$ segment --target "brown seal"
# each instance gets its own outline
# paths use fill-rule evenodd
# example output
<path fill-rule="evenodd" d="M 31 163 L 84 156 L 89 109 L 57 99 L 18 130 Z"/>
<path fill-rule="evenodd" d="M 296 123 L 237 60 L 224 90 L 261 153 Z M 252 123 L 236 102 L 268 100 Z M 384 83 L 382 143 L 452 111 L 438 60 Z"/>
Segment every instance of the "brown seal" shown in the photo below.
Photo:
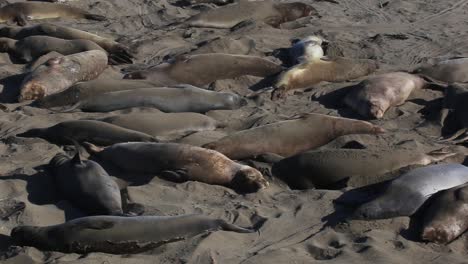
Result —
<path fill-rule="evenodd" d="M 238 191 L 247 192 L 254 192 L 265 188 L 269 185 L 260 172 L 249 166 L 236 163 L 219 152 L 189 145 L 174 143 L 150 143 L 132 142 L 126 143 L 115 144 L 102 150 L 88 143 L 89 152 L 94 152 L 97 159 L 106 162 L 110 162 L 120 168 L 132 172 L 136 172 L 161 175 L 160 176 L 169 180 L 179 182 L 191 180 L 211 184 L 228 186 Z"/>
<path fill-rule="evenodd" d="M 19 2 L 15 3 L 9 4 L 0 9 L 0 22 L 14 22 L 21 26 L 27 25 L 27 20 L 45 19 L 54 18 L 69 18 L 82 19 L 80 18 L 102 21 L 107 19 L 104 16 L 93 14 L 72 6 L 61 4 L 37 2 Z"/>
<path fill-rule="evenodd" d="M 92 50 L 71 55 L 49 59 L 48 61 L 31 72 L 25 77 L 20 87 L 20 94 L 18 101 L 32 100 L 44 97 L 44 96 L 62 91 L 68 88 L 78 82 L 91 80 L 96 78 L 107 68 L 108 58 L 105 52 L 98 50 Z"/>
<path fill-rule="evenodd" d="M 275 89 L 272 94 L 272 99 L 274 100 L 286 97 L 288 91 L 297 89 L 308 88 L 323 81 L 332 82 L 341 82 L 365 76 L 378 69 L 378 65 L 376 61 L 365 59 L 352 59 L 340 57 L 329 58 L 327 57 L 323 57 L 319 58 L 314 58 L 293 67 L 282 73 L 274 86 Z"/>
<path fill-rule="evenodd" d="M 436 81 L 447 83 L 468 83 L 468 58 L 464 57 L 455 57 L 444 60 L 436 62 L 435 64 L 422 66 L 414 71 L 415 74 L 421 75 L 429 79 Z"/>
<path fill-rule="evenodd" d="M 204 147 L 218 151 L 233 159 L 241 159 L 253 157 L 262 154 L 272 153 L 286 157 L 319 147 L 326 144 L 337 137 L 349 134 L 377 134 L 385 132 L 382 128 L 364 121 L 318 114 L 307 114 L 298 119 L 279 122 L 262 126 L 247 130 L 237 132 L 227 136 L 217 141 L 206 144 Z"/>
<path fill-rule="evenodd" d="M 403 72 L 392 72 L 371 77 L 361 82 L 352 88 L 352 90 L 344 97 L 344 103 L 364 117 L 371 118 L 375 118 L 379 119 L 383 117 L 385 112 L 392 107 L 402 105 L 410 95 L 413 90 L 424 88 L 428 83 L 418 76 Z"/>
<path fill-rule="evenodd" d="M 179 56 L 175 61 L 158 65 L 147 70 L 132 72 L 125 75 L 123 79 L 145 79 L 162 86 L 181 84 L 189 84 L 201 87 L 209 84 L 217 80 L 229 79 L 245 75 L 250 75 L 264 77 L 278 73 L 283 69 L 280 65 L 260 57 L 244 55 L 237 55 L 216 53 L 204 54 L 185 56 Z"/>

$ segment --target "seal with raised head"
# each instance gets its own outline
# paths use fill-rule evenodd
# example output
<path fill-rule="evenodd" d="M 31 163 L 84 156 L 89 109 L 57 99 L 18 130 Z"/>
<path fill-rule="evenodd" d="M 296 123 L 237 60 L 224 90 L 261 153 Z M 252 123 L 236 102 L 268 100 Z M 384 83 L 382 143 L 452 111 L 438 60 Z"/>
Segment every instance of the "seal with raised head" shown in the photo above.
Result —
<path fill-rule="evenodd" d="M 17 101 L 34 100 L 52 94 L 60 92 L 68 88 L 78 82 L 91 80 L 96 78 L 107 68 L 108 60 L 107 54 L 103 51 L 99 50 L 93 50 L 65 56 L 49 59 L 46 63 L 42 64 L 33 71 L 26 75 L 20 87 L 20 95 Z"/>
<path fill-rule="evenodd" d="M 76 40 L 80 39 L 93 41 L 94 42 L 103 48 L 109 53 L 111 57 L 115 56 L 127 61 L 131 60 L 133 56 L 127 47 L 111 39 L 102 37 L 88 32 L 68 27 L 56 25 L 48 23 L 44 23 L 25 27 L 10 27 L 8 26 L 0 28 L 0 37 L 5 37 L 19 40 L 27 37 L 39 35 L 49 36 L 52 37 L 69 40 Z"/>
<path fill-rule="evenodd" d="M 243 159 L 258 156 L 256 155 L 271 153 L 286 157 L 319 147 L 326 144 L 339 136 L 350 134 L 377 134 L 385 132 L 382 128 L 365 121 L 351 119 L 318 114 L 305 114 L 301 118 L 292 120 L 282 121 L 234 133 L 214 142 L 209 143 L 203 146 L 204 147 L 218 151 L 233 159 Z"/>
<path fill-rule="evenodd" d="M 245 75 L 249 75 L 261 77 L 266 77 L 278 73 L 283 69 L 281 65 L 260 57 L 245 55 L 238 55 L 218 53 L 213 53 L 209 54 L 203 54 L 184 56 L 180 56 L 171 62 L 166 62 L 146 70 L 130 72 L 125 75 L 123 79 L 145 79 L 162 86 L 169 85 L 184 84 L 188 84 L 201 87 L 209 84 L 217 80 L 229 79 Z"/>
<path fill-rule="evenodd" d="M 464 57 L 455 57 L 440 61 L 432 65 L 426 65 L 422 66 L 414 71 L 413 73 L 417 74 L 429 79 L 436 81 L 447 83 L 468 83 L 468 58 Z"/>
<path fill-rule="evenodd" d="M 92 252 L 101 252 L 115 254 L 127 254 L 138 253 L 155 248 L 164 244 L 185 239 L 200 234 L 211 231 L 222 230 L 243 233 L 253 233 L 253 230 L 239 227 L 223 220 L 200 215 L 181 215 L 177 216 L 136 216 L 132 217 L 112 216 L 91 216 L 75 219 L 62 224 L 42 227 L 36 226 L 19 226 L 14 228 L 11 233 L 14 245 L 27 246 L 32 246 L 42 250 L 84 254 Z"/>
<path fill-rule="evenodd" d="M 359 187 L 384 181 L 389 179 L 384 177 L 385 174 L 412 165 L 427 165 L 433 162 L 439 161 L 456 154 L 454 153 L 438 150 L 426 153 L 407 148 L 397 148 L 393 150 L 384 151 L 380 149 L 329 149 L 309 151 L 286 158 L 274 164 L 272 170 L 274 175 L 279 177 L 285 181 L 291 188 L 298 189 L 341 187 L 338 183 L 345 181 L 347 186 Z"/>
<path fill-rule="evenodd" d="M 293 65 L 309 61 L 316 58 L 320 58 L 324 56 L 324 52 L 322 46 L 322 44 L 329 42 L 318 36 L 309 36 L 305 38 L 294 42 L 292 46 L 288 50 L 289 56 L 289 60 Z"/>
<path fill-rule="evenodd" d="M 111 145 L 116 143 L 137 141 L 138 142 L 157 142 L 157 139 L 151 136 L 141 132 L 131 130 L 104 122 L 93 120 L 71 120 L 62 122 L 47 128 L 37 128 L 31 129 L 23 133 L 16 135 L 20 137 L 39 137 L 54 143 L 61 144 L 70 144 L 72 139 L 78 142 L 91 142 L 100 145 Z"/>
<path fill-rule="evenodd" d="M 226 28 L 228 29 L 240 24 L 240 23 L 250 21 L 263 22 L 277 28 L 283 23 L 304 17 L 311 16 L 318 16 L 317 10 L 308 4 L 298 2 L 286 3 L 279 3 L 275 1 L 265 0 L 267 1 L 256 1 L 240 0 L 240 2 L 203 12 L 192 17 L 185 21 L 187 25 L 195 27 Z"/>
<path fill-rule="evenodd" d="M 351 91 L 344 97 L 344 103 L 364 117 L 369 118 L 383 118 L 385 112 L 392 107 L 402 105 L 410 95 L 413 90 L 424 88 L 428 83 L 423 79 L 418 76 L 403 72 L 392 72 L 371 77 L 352 87 Z"/>
<path fill-rule="evenodd" d="M 438 164 L 414 169 L 391 181 L 383 193 L 376 198 L 359 206 L 355 211 L 353 217 L 356 219 L 364 219 L 368 220 L 375 219 L 382 219 L 403 216 L 412 216 L 431 196 L 440 191 L 445 190 L 464 184 L 468 182 L 468 168 L 460 164 Z"/>
<path fill-rule="evenodd" d="M 331 82 L 341 82 L 365 76 L 373 72 L 378 69 L 378 65 L 376 61 L 367 59 L 353 59 L 341 57 L 315 57 L 295 66 L 294 66 L 280 74 L 277 81 L 274 86 L 275 89 L 272 94 L 272 100 L 275 100 L 286 97 L 287 93 L 292 90 L 307 88 L 324 81 Z"/>
<path fill-rule="evenodd" d="M 160 110 L 164 112 L 191 112 L 204 113 L 213 110 L 223 110 L 237 109 L 247 104 L 247 100 L 236 94 L 211 91 L 199 88 L 189 85 L 181 85 L 172 87 L 146 88 L 106 93 L 80 101 L 70 108 L 65 110 L 68 112 L 77 109 L 92 112 L 106 112 L 134 107 L 152 107 Z"/>
<path fill-rule="evenodd" d="M 468 229 L 468 184 L 464 184 L 438 193 L 429 200 L 429 206 L 424 210 L 422 240 L 445 244 L 450 243 L 462 234 Z"/>
<path fill-rule="evenodd" d="M 262 175 L 259 171 L 249 166 L 237 163 L 218 152 L 211 150 L 189 145 L 174 143 L 151 143 L 132 142 L 116 144 L 103 149 L 98 148 L 91 144 L 88 144 L 88 150 L 95 155 L 98 160 L 109 162 L 122 169 L 131 172 L 135 172 L 156 174 L 168 180 L 179 182 L 188 181 L 188 180 L 226 186 L 242 192 L 254 192 L 265 188 L 269 185 Z"/>
<path fill-rule="evenodd" d="M 63 18 L 86 19 L 102 21 L 107 19 L 104 16 L 93 14 L 78 8 L 62 4 L 38 2 L 19 2 L 15 3 L 12 3 L 0 8 L 0 22 L 14 22 L 21 26 L 27 25 L 27 20 L 45 19 L 54 18 Z"/>

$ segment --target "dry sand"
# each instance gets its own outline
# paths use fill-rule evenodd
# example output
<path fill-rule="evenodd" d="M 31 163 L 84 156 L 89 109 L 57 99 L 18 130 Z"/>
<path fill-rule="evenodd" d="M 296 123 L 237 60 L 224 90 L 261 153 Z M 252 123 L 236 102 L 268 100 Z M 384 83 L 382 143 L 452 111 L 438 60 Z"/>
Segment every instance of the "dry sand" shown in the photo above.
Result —
<path fill-rule="evenodd" d="M 169 244 L 143 254 L 131 255 L 113 255 L 94 253 L 85 255 L 42 252 L 34 248 L 11 247 L 9 233 L 16 225 L 53 225 L 84 215 L 57 195 L 51 176 L 44 172 L 44 165 L 57 153 L 61 151 L 60 147 L 37 138 L 19 138 L 13 136 L 33 127 L 46 127 L 65 120 L 87 118 L 102 118 L 112 114 L 76 113 L 57 114 L 47 110 L 7 103 L 8 110 L 17 110 L 0 114 L 0 199 L 12 198 L 27 203 L 23 214 L 0 220 L 0 249 L 4 263 L 253 263 L 467 263 L 468 235 L 464 235 L 449 245 L 438 245 L 419 241 L 417 234 L 410 226 L 410 218 L 406 217 L 377 221 L 341 221 L 346 212 L 343 206 L 334 207 L 333 200 L 342 194 L 344 190 L 291 190 L 283 183 L 271 178 L 271 187 L 256 194 L 240 195 L 227 188 L 195 182 L 177 184 L 156 178 L 134 175 L 128 194 L 133 200 L 148 207 L 146 214 L 169 215 L 199 213 L 222 218 L 242 226 L 258 226 L 259 232 L 251 234 L 242 234 L 220 231 Z M 81 0 L 68 3 L 108 17 L 109 21 L 100 22 L 83 20 L 51 20 L 47 21 L 112 37 L 131 47 L 137 58 L 132 68 L 136 69 L 157 63 L 180 54 L 219 52 L 264 56 L 276 61 L 280 61 L 271 55 L 278 49 L 288 47 L 292 39 L 319 33 L 332 42 L 327 54 L 339 54 L 347 57 L 375 59 L 382 63 L 381 72 L 412 69 L 427 58 L 450 55 L 468 55 L 468 37 L 467 0 L 338 0 L 339 4 L 320 1 L 303 1 L 311 4 L 321 13 L 322 19 L 306 18 L 284 24 L 283 29 L 276 29 L 259 22 L 233 31 L 216 29 L 163 27 L 168 24 L 198 13 L 198 9 L 177 6 L 177 0 Z M 316 85 L 314 89 L 289 96 L 286 101 L 271 102 L 267 92 L 246 107 L 232 111 L 211 111 L 208 115 L 227 125 L 224 129 L 197 133 L 178 141 L 200 145 L 234 131 L 271 123 L 297 114 L 313 112 L 355 118 L 360 118 L 340 103 L 340 92 L 334 91 L 356 82 Z M 426 117 L 437 111 L 443 92 L 436 90 L 420 90 L 414 92 L 406 103 L 387 112 L 384 119 L 372 122 L 384 127 L 389 133 L 381 135 L 354 135 L 340 138 L 324 147 L 336 148 L 353 139 L 369 148 L 388 149 L 403 141 L 413 140 L 415 150 L 430 150 L 443 147 L 434 143 L 434 137 L 440 136 L 440 127 L 427 122 Z M 13 103 L 22 71 L 22 65 L 9 65 L 9 57 L 2 53 L 0 72 L 0 102 Z M 243 77 L 230 80 L 219 80 L 210 87 L 218 91 L 230 91 L 245 95 L 265 85 L 259 77 Z M 120 78 L 119 67 L 112 66 L 104 76 Z M 120 113 L 148 111 L 147 109 L 134 109 L 115 112 Z M 451 161 L 463 162 L 464 156 L 460 155 Z M 267 171 L 269 165 L 256 163 Z M 214 7 L 206 4 L 203 8 Z"/>

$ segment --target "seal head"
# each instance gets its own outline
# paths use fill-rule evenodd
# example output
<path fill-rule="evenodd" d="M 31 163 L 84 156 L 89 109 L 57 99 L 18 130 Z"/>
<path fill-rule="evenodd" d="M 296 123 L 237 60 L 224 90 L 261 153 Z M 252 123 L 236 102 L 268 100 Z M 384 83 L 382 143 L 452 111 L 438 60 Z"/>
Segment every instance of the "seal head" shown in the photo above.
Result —
<path fill-rule="evenodd" d="M 235 175 L 230 184 L 232 188 L 238 191 L 243 192 L 255 192 L 259 190 L 267 188 L 269 185 L 268 181 L 265 179 L 259 171 L 251 167 L 247 166 L 242 166 Z"/>

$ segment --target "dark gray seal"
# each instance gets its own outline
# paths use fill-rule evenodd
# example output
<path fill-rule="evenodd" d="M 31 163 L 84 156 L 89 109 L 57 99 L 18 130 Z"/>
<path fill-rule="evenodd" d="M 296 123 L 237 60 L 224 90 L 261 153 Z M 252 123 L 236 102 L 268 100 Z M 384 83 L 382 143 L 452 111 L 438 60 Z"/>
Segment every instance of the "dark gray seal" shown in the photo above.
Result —
<path fill-rule="evenodd" d="M 468 58 L 464 57 L 455 57 L 451 58 L 437 62 L 431 65 L 424 65 L 414 71 L 417 74 L 423 76 L 432 80 L 447 83 L 468 83 Z"/>

